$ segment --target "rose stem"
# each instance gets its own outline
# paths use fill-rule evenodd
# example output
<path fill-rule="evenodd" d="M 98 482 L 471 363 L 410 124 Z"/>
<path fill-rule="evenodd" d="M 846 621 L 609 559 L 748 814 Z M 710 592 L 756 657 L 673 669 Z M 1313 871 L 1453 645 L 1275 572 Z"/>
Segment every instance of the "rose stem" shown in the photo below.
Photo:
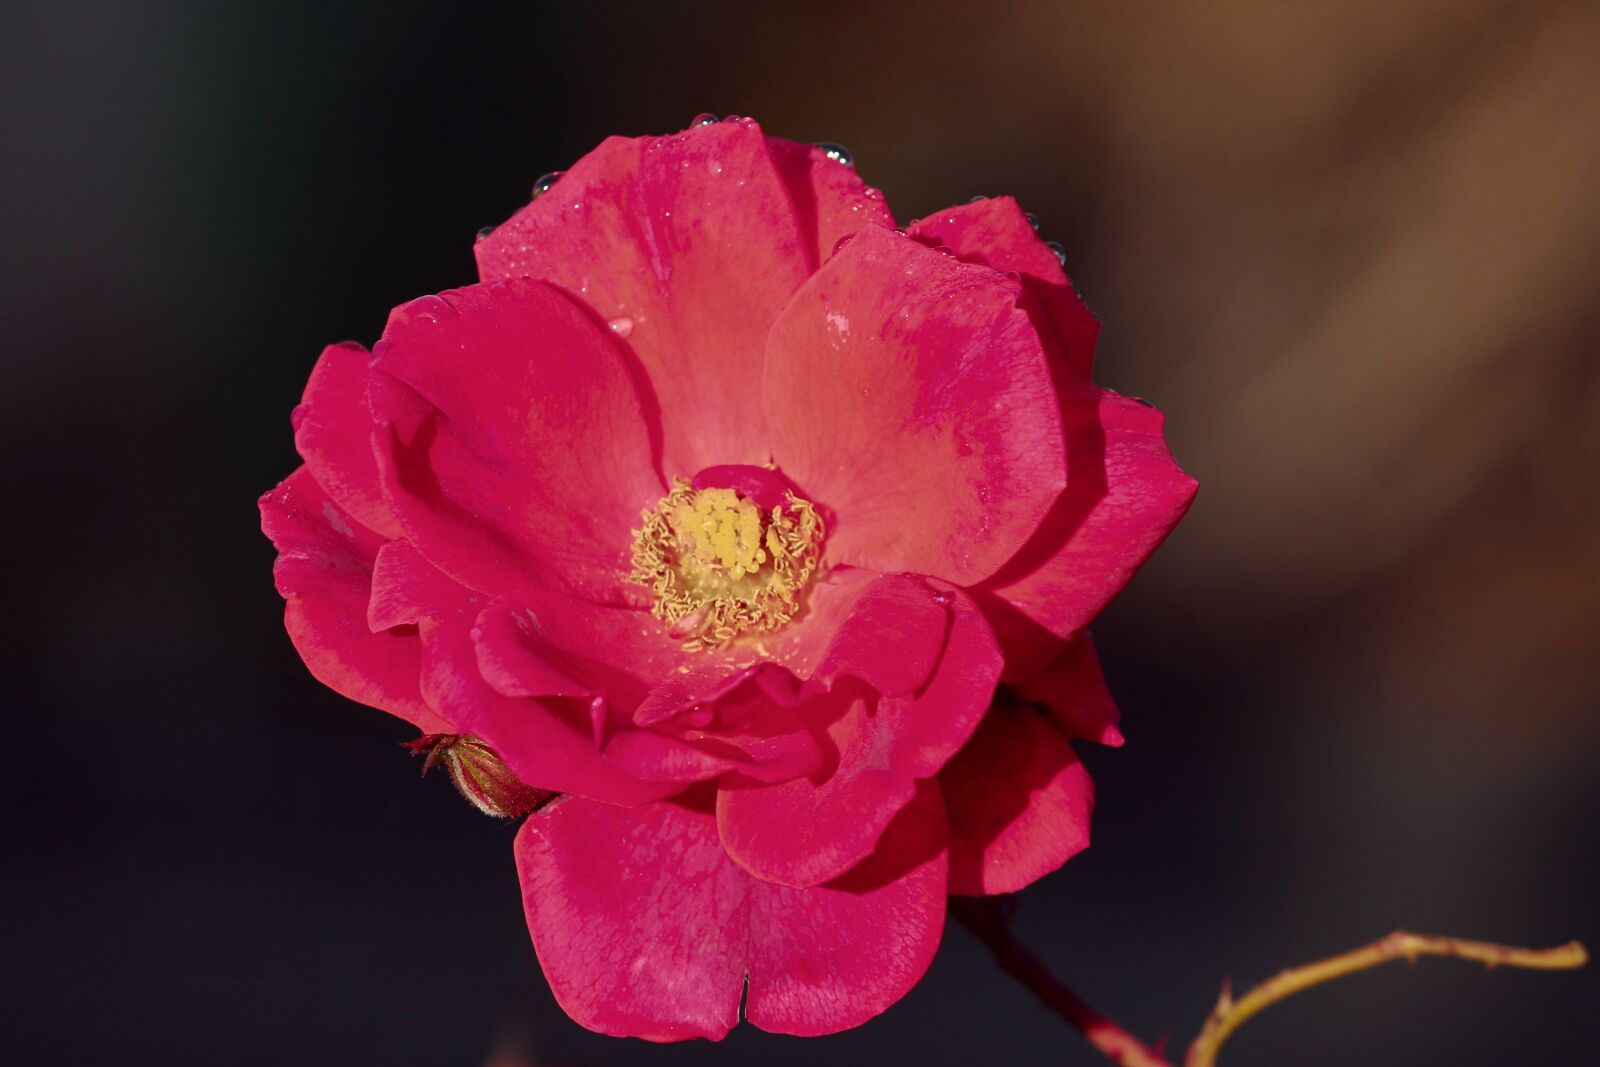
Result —
<path fill-rule="evenodd" d="M 1304 989 L 1402 958 L 1414 963 L 1420 956 L 1443 956 L 1479 961 L 1491 969 L 1497 966 L 1552 970 L 1582 967 L 1588 957 L 1582 944 L 1575 941 L 1549 949 L 1527 949 L 1482 942 L 1397 931 L 1364 947 L 1284 971 L 1261 983 L 1234 1001 L 1227 986 L 1188 1052 L 1185 1067 L 1212 1067 L 1223 1043 L 1242 1024 L 1263 1009 Z"/>
<path fill-rule="evenodd" d="M 1334 979 L 1402 958 L 1412 962 L 1425 955 L 1482 961 L 1489 969 L 1500 966 L 1545 970 L 1565 970 L 1583 966 L 1588 959 L 1584 946 L 1576 941 L 1548 949 L 1528 949 L 1483 942 L 1397 931 L 1371 944 L 1335 956 L 1287 970 L 1263 982 L 1235 1001 L 1226 983 L 1216 1005 L 1188 1051 L 1183 1067 L 1214 1067 L 1220 1047 L 1237 1028 L 1260 1011 L 1296 993 Z M 950 897 L 950 911 L 990 949 L 1002 969 L 1037 996 L 1113 1062 L 1129 1067 L 1174 1067 L 1163 1056 L 1096 1011 L 1046 970 L 1039 960 L 1013 937 L 995 898 Z"/>
<path fill-rule="evenodd" d="M 1125 1067 L 1173 1067 L 1167 1060 L 1116 1024 L 1099 1013 L 1048 972 L 1038 959 L 1013 937 L 994 898 L 950 897 L 950 911 L 990 949 L 1002 970 L 1034 993 L 1044 1004 L 1062 1017 L 1090 1043 L 1114 1062 Z"/>

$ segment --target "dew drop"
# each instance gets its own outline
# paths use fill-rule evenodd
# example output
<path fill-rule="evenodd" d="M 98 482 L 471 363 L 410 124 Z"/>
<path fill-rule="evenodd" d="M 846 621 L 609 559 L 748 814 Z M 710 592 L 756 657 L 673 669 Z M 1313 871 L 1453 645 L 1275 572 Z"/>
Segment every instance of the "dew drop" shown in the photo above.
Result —
<path fill-rule="evenodd" d="M 981 193 L 970 198 L 966 203 L 973 204 L 983 202 L 989 199 L 989 197 Z"/>
<path fill-rule="evenodd" d="M 1040 228 L 1040 222 L 1036 215 L 1030 212 L 1024 212 L 1025 218 L 1032 229 L 1037 233 Z"/>
<path fill-rule="evenodd" d="M 532 198 L 537 199 L 552 188 L 564 172 L 560 171 L 545 173 L 535 181 L 532 188 Z"/>
<path fill-rule="evenodd" d="M 952 598 L 949 593 L 942 591 L 936 591 L 933 596 L 934 602 L 942 605 L 950 602 Z"/>
<path fill-rule="evenodd" d="M 1057 259 L 1059 264 L 1064 268 L 1066 264 L 1067 254 L 1065 247 L 1060 242 L 1052 240 L 1045 242 L 1047 246 Z"/>
<path fill-rule="evenodd" d="M 823 142 L 814 146 L 821 151 L 830 159 L 847 167 L 853 167 L 854 161 L 852 154 L 842 144 Z"/>
<path fill-rule="evenodd" d="M 613 333 L 622 338 L 628 338 L 634 330 L 634 320 L 626 316 L 620 316 L 608 320 L 608 325 Z"/>
<path fill-rule="evenodd" d="M 717 116 L 711 113 L 699 113 L 689 124 L 691 128 L 715 125 L 718 121 Z"/>
<path fill-rule="evenodd" d="M 742 117 L 736 114 L 729 114 L 722 119 L 723 122 L 728 123 L 738 123 L 744 120 Z"/>
<path fill-rule="evenodd" d="M 856 233 L 849 233 L 839 238 L 833 247 L 831 255 L 836 255 L 851 241 L 856 237 Z"/>
<path fill-rule="evenodd" d="M 494 232 L 495 227 L 491 225 L 482 227 L 476 232 L 475 241 L 480 242 L 489 237 Z"/>

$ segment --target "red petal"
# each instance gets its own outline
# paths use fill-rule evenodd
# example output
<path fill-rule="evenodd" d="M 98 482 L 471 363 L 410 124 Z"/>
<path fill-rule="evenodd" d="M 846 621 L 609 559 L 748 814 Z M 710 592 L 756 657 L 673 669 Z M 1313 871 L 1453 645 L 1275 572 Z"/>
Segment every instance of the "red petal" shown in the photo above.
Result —
<path fill-rule="evenodd" d="M 963 261 L 983 264 L 999 271 L 1016 271 L 1044 310 L 1069 369 L 1081 376 L 1088 377 L 1101 325 L 1079 297 L 1053 251 L 1038 237 L 1013 197 L 998 197 L 951 208 L 913 223 L 907 230 L 912 237 L 948 247 Z"/>
<path fill-rule="evenodd" d="M 866 185 L 853 168 L 828 157 L 825 152 L 813 146 L 775 138 L 768 138 L 768 147 L 791 196 L 802 230 L 808 237 L 809 264 L 813 270 L 830 256 L 840 239 L 871 225 L 894 228 L 895 223 L 881 192 Z"/>
<path fill-rule="evenodd" d="M 359 344 L 345 343 L 326 347 L 311 374 L 294 417 L 296 447 L 316 481 L 338 505 L 364 525 L 387 538 L 398 538 L 402 533 L 383 495 L 372 442 L 373 422 L 367 400 L 367 383 L 370 354 Z"/>
<path fill-rule="evenodd" d="M 472 613 L 484 600 L 446 576 L 421 556 L 414 546 L 404 540 L 389 542 L 381 547 L 373 564 L 371 581 L 372 591 L 367 607 L 368 626 L 374 631 L 397 626 L 417 626 L 423 623 Z"/>
<path fill-rule="evenodd" d="M 873 849 L 884 829 L 915 793 L 918 781 L 934 774 L 968 741 L 992 698 L 1002 665 L 999 648 L 982 614 L 965 594 L 946 586 L 931 587 L 915 577 L 879 578 L 862 598 L 866 609 L 853 613 L 852 620 L 886 621 L 888 607 L 899 606 L 906 634 L 895 640 L 874 640 L 870 630 L 842 627 L 820 673 L 855 674 L 854 668 L 839 669 L 836 661 L 916 661 L 920 637 L 937 634 L 943 652 L 933 678 L 913 692 L 883 697 L 847 684 L 836 685 L 832 694 L 806 710 L 814 716 L 832 711 L 826 730 L 838 758 L 824 779 L 800 778 L 769 786 L 724 788 L 718 793 L 717 814 L 724 847 L 739 864 L 763 881 L 792 886 L 818 885 L 850 869 Z M 900 595 L 909 586 L 927 606 L 921 610 Z"/>
<path fill-rule="evenodd" d="M 830 560 L 886 572 L 913 571 L 968 585 L 994 573 L 1032 534 L 1066 482 L 1060 414 L 1045 349 L 1018 301 L 1020 284 L 988 269 L 962 263 L 874 226 L 861 232 L 823 267 L 786 307 L 769 336 L 763 391 L 777 464 L 815 501 L 834 513 L 826 552 Z"/>
<path fill-rule="evenodd" d="M 1061 654 L 1044 670 L 1016 686 L 1016 692 L 1023 699 L 1040 705 L 1062 733 L 1069 738 L 1087 740 L 1114 747 L 1120 746 L 1125 742 L 1119 728 L 1120 714 L 1105 682 L 1090 635 L 1083 631 L 1067 644 Z"/>
<path fill-rule="evenodd" d="M 1007 680 L 1026 678 L 1061 653 L 1062 642 L 1086 626 L 1116 596 L 1186 513 L 1198 484 L 1176 465 L 1163 438 L 1162 413 L 1141 402 L 1106 391 L 1084 389 L 1066 405 L 1070 483 L 1033 540 L 981 589 L 997 594 L 1013 610 L 990 613 L 1007 653 Z"/>
<path fill-rule="evenodd" d="M 755 1025 L 768 1031 L 813 1036 L 858 1026 L 896 1002 L 922 976 L 940 941 L 946 891 L 943 813 L 936 787 L 930 782 L 885 839 L 880 853 L 836 885 L 797 890 L 768 885 L 752 878 L 724 855 L 709 811 L 669 802 L 624 809 L 564 797 L 527 819 L 517 838 L 516 852 L 530 934 L 557 1001 L 580 1024 L 603 1033 L 663 1041 L 699 1037 L 719 1039 L 738 1021 L 741 992 L 748 981 L 745 1015 Z"/>
<path fill-rule="evenodd" d="M 415 546 L 433 563 L 462 584 L 492 595 L 536 581 L 559 582 L 587 596 L 622 597 L 633 533 L 641 509 L 654 503 L 664 492 L 652 454 L 648 418 L 623 352 L 574 302 L 544 283 L 520 280 L 467 288 L 414 301 L 395 311 L 376 350 L 371 386 L 372 411 L 380 421 L 379 464 L 391 502 Z"/>
<path fill-rule="evenodd" d="M 524 784 L 537 788 L 578 795 L 615 803 L 633 804 L 670 794 L 677 788 L 640 782 L 601 759 L 584 701 L 523 699 L 495 691 L 480 674 L 474 641 L 485 599 L 448 580 L 407 543 L 388 544 L 380 554 L 374 579 L 373 616 L 409 620 L 419 625 L 423 644 L 422 691 L 427 700 L 456 724 L 450 732 L 474 736 L 488 745 Z"/>
<path fill-rule="evenodd" d="M 595 743 L 586 701 L 506 697 L 492 689 L 479 675 L 469 620 L 451 619 L 448 623 L 422 627 L 426 651 L 422 689 L 429 699 L 460 723 L 459 731 L 480 738 L 489 745 L 523 782 L 533 787 L 619 804 L 635 804 L 669 795 L 681 786 L 640 781 L 603 759 Z"/>
<path fill-rule="evenodd" d="M 451 732 L 453 727 L 425 705 L 420 693 L 421 646 L 415 628 L 369 630 L 367 616 L 373 561 L 384 540 L 332 501 L 304 466 L 260 500 L 262 527 L 280 553 L 273 569 L 277 587 L 286 600 L 285 624 L 294 645 L 314 677 L 346 697 L 384 710 L 414 724 L 425 733 Z"/>
<path fill-rule="evenodd" d="M 581 297 L 623 335 L 643 364 L 660 403 L 667 472 L 685 475 L 714 464 L 767 462 L 770 453 L 757 386 L 764 339 L 775 316 L 813 268 L 793 204 L 756 123 L 746 121 L 703 127 L 662 138 L 609 139 L 575 165 L 548 191 L 475 246 L 481 275 L 486 280 L 523 276 L 544 278 Z"/>
<path fill-rule="evenodd" d="M 736 645 L 719 652 L 685 652 L 661 623 L 642 610 L 607 608 L 550 590 L 531 588 L 499 599 L 481 614 L 474 635 L 481 676 L 501 694 L 516 697 L 562 696 L 588 700 L 596 739 L 609 762 L 639 779 L 690 783 L 732 773 L 743 784 L 787 781 L 816 772 L 823 759 L 807 720 L 838 717 L 849 704 L 836 702 L 831 716 L 806 705 L 847 677 L 850 694 L 895 697 L 922 690 L 943 656 L 998 657 L 986 624 L 959 593 L 912 576 L 880 576 L 846 568 L 815 588 L 803 620 L 764 642 Z M 925 694 L 933 740 L 919 740 L 918 728 L 909 729 L 903 742 L 908 748 L 946 745 L 945 734 L 960 727 L 959 689 L 937 687 Z M 981 635 L 945 647 L 951 606 L 966 625 L 981 627 Z M 906 796 L 898 795 L 849 860 L 859 859 Z M 973 725 L 989 694 L 974 697 Z M 968 673 L 979 678 L 987 660 Z"/>
<path fill-rule="evenodd" d="M 994 704 L 970 742 L 938 775 L 950 817 L 950 891 L 958 895 L 986 895 L 1015 892 L 1062 865 L 1065 861 L 1088 846 L 1093 799 L 1093 782 L 1069 744 L 1035 709 L 1004 696 Z"/>

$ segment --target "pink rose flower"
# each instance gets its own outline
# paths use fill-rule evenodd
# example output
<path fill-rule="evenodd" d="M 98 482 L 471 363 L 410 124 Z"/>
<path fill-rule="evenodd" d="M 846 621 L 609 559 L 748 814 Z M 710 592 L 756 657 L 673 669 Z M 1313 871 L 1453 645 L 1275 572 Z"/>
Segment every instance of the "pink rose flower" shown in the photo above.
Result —
<path fill-rule="evenodd" d="M 820 149 L 768 137 L 745 119 L 656 138 L 610 138 L 476 246 L 481 282 L 396 309 L 371 355 L 349 343 L 324 350 L 293 418 L 302 467 L 260 502 L 291 637 L 314 676 L 343 694 L 414 723 L 424 748 L 486 812 L 529 815 L 515 843 L 531 937 L 557 999 L 576 1021 L 601 1032 L 662 1040 L 723 1036 L 743 1015 L 764 1030 L 814 1036 L 858 1025 L 896 1002 L 925 972 L 941 936 L 947 894 L 1003 894 L 1026 886 L 1086 846 L 1093 786 L 1068 741 L 1122 742 L 1085 628 L 1185 513 L 1196 486 L 1170 459 L 1158 411 L 1089 383 L 1097 325 L 1016 203 L 1004 197 L 958 206 L 898 230 L 880 194 Z"/>

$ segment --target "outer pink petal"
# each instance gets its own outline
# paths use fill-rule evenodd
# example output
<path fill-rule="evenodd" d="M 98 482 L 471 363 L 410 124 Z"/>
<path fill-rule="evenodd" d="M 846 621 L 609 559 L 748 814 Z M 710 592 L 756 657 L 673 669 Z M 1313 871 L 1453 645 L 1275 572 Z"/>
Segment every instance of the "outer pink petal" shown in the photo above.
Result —
<path fill-rule="evenodd" d="M 813 500 L 833 513 L 827 552 L 831 560 L 888 572 L 913 570 L 969 585 L 991 574 L 1029 539 L 1066 482 L 1061 419 L 1046 351 L 1019 303 L 1020 284 L 986 268 L 969 265 L 874 226 L 861 232 L 825 265 L 785 308 L 769 337 L 763 390 L 777 463 Z"/>
<path fill-rule="evenodd" d="M 999 598 L 990 616 L 1008 653 L 1007 681 L 1027 678 L 1061 653 L 1064 641 L 1086 626 L 1127 583 L 1187 511 L 1198 485 L 1176 465 L 1163 437 L 1163 416 L 1144 402 L 1085 387 L 1075 390 L 1066 407 L 1070 482 L 1033 540 L 980 588 L 980 601 L 990 608 L 989 593 Z"/>
<path fill-rule="evenodd" d="M 836 686 L 828 700 L 837 705 L 826 731 L 838 755 L 831 773 L 821 779 L 801 778 L 762 787 L 721 789 L 717 799 L 718 824 L 725 848 L 741 866 L 764 881 L 793 886 L 816 885 L 839 876 L 871 852 L 893 817 L 913 798 L 919 780 L 935 774 L 970 738 L 994 693 L 1002 665 L 1000 650 L 982 614 L 965 594 L 947 586 L 930 586 L 912 577 L 897 580 L 918 585 L 922 596 L 950 614 L 918 623 L 924 629 L 949 627 L 935 675 L 914 693 L 884 697 L 846 685 Z M 870 633 L 841 633 L 837 655 L 891 661 L 906 644 L 873 645 Z M 902 609 L 907 616 L 917 609 L 908 604 Z"/>
<path fill-rule="evenodd" d="M 663 491 L 651 445 L 650 420 L 623 351 L 573 301 L 545 283 L 521 280 L 471 287 L 413 301 L 395 311 L 377 347 L 371 382 L 371 409 L 379 421 L 379 464 L 389 498 L 410 539 L 429 560 L 462 584 L 492 595 L 536 581 L 559 583 L 591 597 L 622 597 L 632 536 L 641 509 L 655 503 Z"/>
<path fill-rule="evenodd" d="M 565 797 L 528 818 L 517 838 L 516 851 L 530 933 L 555 997 L 573 1019 L 597 1032 L 662 1041 L 699 1037 L 719 1039 L 738 1021 L 741 994 L 748 982 L 745 1015 L 761 1029 L 808 1036 L 831 1033 L 861 1024 L 899 999 L 923 975 L 940 939 L 946 890 L 943 811 L 931 782 L 920 804 L 911 806 L 878 856 L 835 886 L 796 890 L 762 884 L 729 860 L 720 846 L 713 817 L 703 809 L 666 801 L 628 810 Z"/>
<path fill-rule="evenodd" d="M 854 169 L 828 157 L 825 152 L 813 146 L 775 138 L 767 138 L 768 147 L 793 201 L 803 234 L 807 237 L 809 265 L 813 270 L 830 256 L 840 239 L 871 225 L 894 228 L 895 223 L 881 192 L 866 185 Z"/>
<path fill-rule="evenodd" d="M 950 248 L 961 260 L 1018 273 L 1045 313 L 1069 369 L 1081 376 L 1088 377 L 1101 324 L 1081 300 L 1053 251 L 1037 236 L 1013 197 L 997 197 L 944 210 L 913 223 L 907 231 L 913 237 Z"/>
<path fill-rule="evenodd" d="M 1057 658 L 1041 672 L 1014 687 L 1021 699 L 1038 704 L 1065 736 L 1117 747 L 1125 742 L 1119 728 L 1120 714 L 1107 686 L 1089 633 L 1085 631 L 1073 638 Z"/>
<path fill-rule="evenodd" d="M 315 366 L 293 417 L 296 447 L 318 484 L 345 510 L 369 528 L 389 539 L 401 536 L 400 528 L 383 494 L 372 442 L 373 422 L 367 400 L 367 377 L 371 355 L 359 344 L 343 343 L 326 347 Z"/>
<path fill-rule="evenodd" d="M 366 623 L 373 561 L 384 540 L 337 505 L 303 466 L 260 500 L 262 528 L 280 552 L 273 570 L 278 590 L 286 599 L 285 622 L 288 634 L 314 677 L 346 697 L 385 710 L 416 725 L 422 732 L 450 732 L 450 725 L 425 704 L 420 693 L 421 646 L 415 627 L 371 631 Z"/>
<path fill-rule="evenodd" d="M 950 892 L 965 895 L 987 895 L 1019 891 L 1088 846 L 1094 784 L 1069 744 L 1034 708 L 1003 696 L 990 710 L 971 741 L 938 775 L 950 818 L 951 863 Z"/>
<path fill-rule="evenodd" d="M 686 475 L 715 464 L 760 464 L 770 457 L 757 384 L 764 339 L 773 320 L 813 267 L 809 243 L 759 127 L 749 120 L 696 128 L 661 138 L 609 139 L 575 165 L 549 190 L 475 247 L 484 280 L 523 276 L 544 278 L 577 294 L 623 335 L 642 361 L 660 403 L 667 474 Z"/>

